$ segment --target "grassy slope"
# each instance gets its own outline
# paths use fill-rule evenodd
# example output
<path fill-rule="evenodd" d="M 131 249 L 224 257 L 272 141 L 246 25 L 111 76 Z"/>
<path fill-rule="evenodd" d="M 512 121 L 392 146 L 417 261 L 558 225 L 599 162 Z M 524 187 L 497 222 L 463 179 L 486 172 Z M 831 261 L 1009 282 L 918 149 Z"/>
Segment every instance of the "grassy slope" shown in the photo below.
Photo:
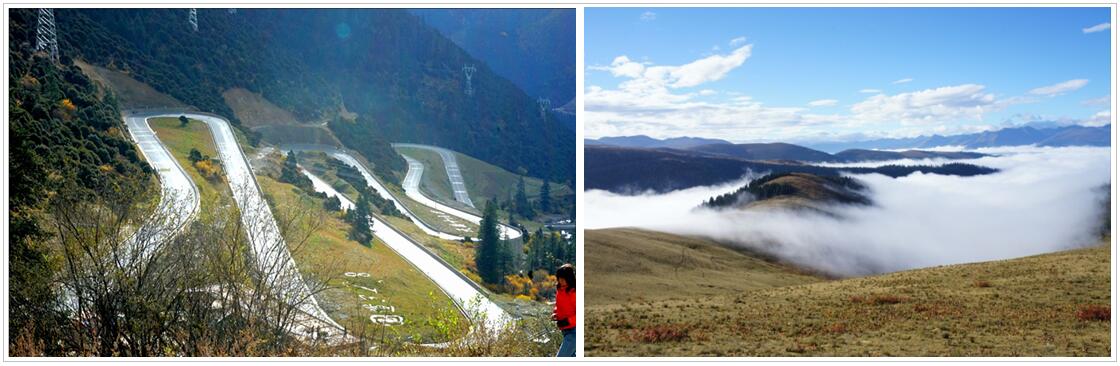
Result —
<path fill-rule="evenodd" d="M 165 118 L 152 118 L 148 122 L 159 138 L 188 174 L 198 188 L 200 195 L 200 212 L 210 212 L 215 206 L 224 202 L 231 202 L 232 195 L 224 177 L 220 180 L 207 180 L 200 175 L 197 169 L 192 166 L 188 158 L 190 150 L 194 148 L 199 150 L 203 155 L 207 155 L 214 159 L 218 159 L 218 157 L 211 134 L 205 123 L 192 119 L 187 126 L 181 127 L 178 118 L 167 117 Z"/>
<path fill-rule="evenodd" d="M 414 267 L 377 239 L 371 247 L 366 247 L 346 238 L 350 226 L 342 220 L 340 214 L 326 212 L 322 208 L 320 199 L 308 196 L 292 185 L 279 182 L 269 176 L 257 176 L 260 186 L 281 205 L 301 204 L 303 212 L 326 217 L 323 224 L 311 237 L 307 246 L 295 254 L 295 259 L 305 274 L 315 268 L 335 268 L 344 272 L 365 272 L 372 276 L 367 278 L 342 276 L 331 282 L 332 288 L 319 297 L 331 316 L 353 332 L 364 332 L 367 337 L 379 337 L 381 328 L 372 324 L 367 317 L 373 313 L 361 307 L 362 303 L 391 305 L 396 307 L 396 314 L 404 316 L 407 325 L 389 328 L 390 333 L 396 331 L 403 335 L 419 334 L 430 341 L 434 333 L 430 326 L 424 323 L 426 319 L 437 316 L 440 306 L 451 307 L 450 299 L 432 282 Z M 374 294 L 351 285 L 359 285 L 377 289 L 380 293 Z M 373 296 L 373 300 L 361 300 L 359 295 Z M 460 319 L 460 324 L 464 324 L 466 319 Z"/>
<path fill-rule="evenodd" d="M 1108 356 L 1110 352 L 1110 322 L 1079 320 L 1075 313 L 1085 304 L 1110 304 L 1110 252 L 1107 244 L 1096 247 L 1009 260 L 929 268 L 875 276 L 749 291 L 731 291 L 715 296 L 698 295 L 691 299 L 591 306 L 587 312 L 587 353 L 592 356 L 625 355 L 808 356 Z M 602 260 L 592 245 L 593 232 L 588 234 L 588 257 Z M 605 278 L 594 278 L 595 261 L 589 261 L 590 282 L 610 281 Z"/>
<path fill-rule="evenodd" d="M 478 231 L 478 226 L 474 224 L 458 218 L 440 213 L 410 199 L 400 190 L 390 185 L 386 187 L 392 190 L 391 194 L 395 197 L 413 213 L 426 223 L 440 231 L 475 237 Z M 346 181 L 341 179 L 337 176 L 337 171 L 330 163 L 325 154 L 321 153 L 301 153 L 301 163 L 312 172 L 355 202 L 358 197 L 357 191 Z M 465 229 L 451 225 L 453 223 L 464 226 Z"/>
<path fill-rule="evenodd" d="M 486 200 L 497 199 L 504 200 L 511 197 L 515 192 L 518 176 L 501 168 L 455 151 L 456 159 L 460 167 L 469 193 L 473 202 L 481 209 Z M 441 202 L 449 202 L 454 200 L 443 163 L 438 153 L 429 150 L 403 147 L 396 147 L 397 150 L 425 163 L 426 167 L 424 175 L 422 179 L 421 188 Z M 532 200 L 538 199 L 540 187 L 543 183 L 540 179 L 525 177 L 526 195 Z M 554 182 L 550 188 L 553 197 L 557 198 L 571 193 L 567 186 Z"/>
<path fill-rule="evenodd" d="M 817 282 L 821 279 L 722 246 L 709 240 L 635 229 L 605 229 L 585 231 L 585 257 L 591 259 L 584 264 L 587 276 L 585 304 L 591 306 L 665 300 L 675 298 L 692 298 L 740 292 L 757 289 Z"/>

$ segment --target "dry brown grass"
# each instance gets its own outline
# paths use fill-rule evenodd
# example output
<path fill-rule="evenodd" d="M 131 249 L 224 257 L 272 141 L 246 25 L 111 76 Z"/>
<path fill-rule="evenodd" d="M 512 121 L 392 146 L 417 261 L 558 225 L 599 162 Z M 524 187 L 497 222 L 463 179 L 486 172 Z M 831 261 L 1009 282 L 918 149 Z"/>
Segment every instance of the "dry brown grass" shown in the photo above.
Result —
<path fill-rule="evenodd" d="M 718 295 L 694 294 L 691 298 L 649 299 L 632 298 L 628 301 L 603 303 L 587 298 L 585 350 L 589 356 L 1110 356 L 1110 309 L 1102 305 L 1110 302 L 1110 251 L 1108 245 L 1009 260 L 937 267 L 860 278 L 728 291 Z M 672 342 L 640 342 L 631 337 L 634 332 L 667 324 L 688 324 L 690 338 Z M 595 283 L 620 281 L 587 274 L 588 297 Z M 587 268 L 594 269 L 602 258 L 588 254 Z M 588 253 L 593 253 L 593 231 L 587 235 Z M 697 340 L 694 334 L 705 334 L 706 341 Z M 980 277 L 987 285 L 977 283 Z"/>

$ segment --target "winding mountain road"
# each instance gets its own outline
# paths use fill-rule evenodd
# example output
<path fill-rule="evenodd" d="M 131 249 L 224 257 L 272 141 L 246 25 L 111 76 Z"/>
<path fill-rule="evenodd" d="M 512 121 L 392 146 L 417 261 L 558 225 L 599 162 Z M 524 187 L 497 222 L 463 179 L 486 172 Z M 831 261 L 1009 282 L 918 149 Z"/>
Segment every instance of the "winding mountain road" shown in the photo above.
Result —
<path fill-rule="evenodd" d="M 440 259 L 435 255 L 376 217 L 370 217 L 371 228 L 376 236 L 440 287 L 460 308 L 465 310 L 475 323 L 481 319 L 487 325 L 486 329 L 500 329 L 511 321 L 510 316 L 496 304 L 487 298 L 477 285 Z M 301 172 L 311 180 L 316 191 L 339 198 L 342 207 L 348 210 L 354 207 L 354 203 L 318 177 L 301 168 Z"/>
<path fill-rule="evenodd" d="M 161 173 L 161 183 L 168 189 L 180 190 L 186 183 L 195 193 L 195 210 L 197 210 L 197 191 L 193 183 L 151 130 L 146 121 L 151 118 L 184 116 L 206 123 L 212 135 L 235 202 L 241 210 L 241 220 L 244 225 L 254 259 L 262 276 L 259 280 L 272 284 L 276 296 L 290 303 L 294 302 L 302 315 L 297 318 L 290 332 L 335 341 L 350 339 L 343 327 L 330 318 L 318 303 L 303 280 L 283 238 L 276 222 L 243 152 L 237 142 L 229 123 L 224 118 L 195 112 L 173 113 L 135 114 L 126 118 L 130 131 L 150 161 Z M 175 165 L 180 173 L 173 173 L 170 163 Z M 169 172 L 166 182 L 162 175 L 165 170 Z"/>
<path fill-rule="evenodd" d="M 130 240 L 130 249 L 135 251 L 137 247 L 141 248 L 139 255 L 140 261 L 146 258 L 160 246 L 151 243 L 163 243 L 186 225 L 198 211 L 200 206 L 200 195 L 192 180 L 156 136 L 144 117 L 124 116 L 126 126 L 132 138 L 139 148 L 141 153 L 150 166 L 157 171 L 161 187 L 161 196 L 158 210 L 163 211 L 153 216 L 157 222 L 150 222 L 140 227 Z"/>
<path fill-rule="evenodd" d="M 429 150 L 439 154 L 443 162 L 447 176 L 452 188 L 455 200 L 471 208 L 476 208 L 471 200 L 464 181 L 454 153 L 450 150 L 443 148 L 434 146 L 408 143 L 393 143 L 392 147 L 404 147 Z"/>
<path fill-rule="evenodd" d="M 423 194 L 419 187 L 425 167 L 422 163 L 412 158 L 402 154 L 402 156 L 408 163 L 409 167 L 405 178 L 402 182 L 402 187 L 408 197 L 423 205 L 475 224 L 480 225 L 482 220 L 481 216 L 442 204 L 430 198 Z M 505 224 L 499 223 L 502 234 L 508 239 L 519 239 L 522 235 L 521 230 Z"/>

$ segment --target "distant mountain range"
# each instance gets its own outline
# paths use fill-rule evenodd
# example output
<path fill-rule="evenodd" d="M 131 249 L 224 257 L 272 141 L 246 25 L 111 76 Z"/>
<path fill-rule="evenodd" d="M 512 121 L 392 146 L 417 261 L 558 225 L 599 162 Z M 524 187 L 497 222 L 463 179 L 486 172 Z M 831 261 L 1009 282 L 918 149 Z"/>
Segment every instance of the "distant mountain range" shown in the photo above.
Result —
<path fill-rule="evenodd" d="M 702 145 L 717 144 L 730 144 L 732 143 L 724 140 L 693 137 L 681 137 L 665 139 L 657 139 L 643 135 L 636 135 L 632 136 L 605 137 L 598 139 L 585 139 L 585 145 L 606 145 L 622 147 L 653 148 L 663 148 L 686 149 Z"/>
<path fill-rule="evenodd" d="M 850 149 L 888 149 L 931 148 L 941 146 L 962 146 L 967 149 L 991 147 L 1031 145 L 1061 147 L 1066 146 L 1110 146 L 1111 140 L 1110 126 L 1089 127 L 1072 125 L 1052 128 L 1038 128 L 1030 126 L 1016 127 L 977 133 L 944 136 L 940 135 L 921 136 L 912 138 L 902 138 L 880 139 L 852 142 L 830 142 L 807 144 L 808 146 L 821 151 L 834 152 Z"/>
<path fill-rule="evenodd" d="M 806 173 L 823 176 L 835 176 L 843 172 L 862 174 L 878 173 L 893 177 L 905 176 L 914 172 L 966 176 L 992 173 L 997 170 L 969 164 L 954 163 L 936 166 L 907 166 L 889 165 L 871 168 L 857 168 L 853 167 L 837 168 L 803 164 L 793 161 L 758 161 L 679 149 L 660 148 L 656 149 L 623 147 L 600 145 L 584 145 L 584 169 L 585 189 L 599 189 L 625 194 L 648 191 L 665 192 L 698 186 L 718 184 L 738 179 L 748 172 L 763 173 Z"/>
<path fill-rule="evenodd" d="M 818 163 L 826 162 L 833 163 L 840 163 L 870 161 L 883 161 L 905 159 L 930 159 L 934 158 L 953 159 L 974 159 L 988 155 L 974 152 L 953 152 L 910 150 L 900 152 L 859 149 L 852 149 L 833 154 L 789 143 L 754 143 L 734 144 L 723 140 L 685 137 L 660 140 L 641 135 L 637 136 L 611 137 L 585 141 L 587 146 L 609 146 L 652 149 L 673 149 L 714 156 L 722 156 L 754 161 L 760 161 Z"/>

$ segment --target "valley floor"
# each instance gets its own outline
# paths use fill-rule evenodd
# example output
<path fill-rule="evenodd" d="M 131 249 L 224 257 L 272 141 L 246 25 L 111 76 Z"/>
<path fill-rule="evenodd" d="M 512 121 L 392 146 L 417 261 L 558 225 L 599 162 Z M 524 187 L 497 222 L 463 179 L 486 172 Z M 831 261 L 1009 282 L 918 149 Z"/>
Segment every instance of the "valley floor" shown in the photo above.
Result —
<path fill-rule="evenodd" d="M 1089 356 L 1106 357 L 1110 355 L 1110 249 L 1106 241 L 1099 246 L 1008 260 L 920 269 L 874 276 L 831 281 L 807 279 L 801 284 L 736 289 L 724 286 L 717 295 L 705 292 L 671 298 L 618 297 L 601 301 L 591 297 L 619 285 L 616 270 L 595 264 L 618 250 L 601 244 L 604 237 L 635 237 L 617 229 L 588 231 L 586 249 L 587 267 L 586 355 L 591 356 Z M 676 252 L 682 255 L 702 251 L 726 251 L 712 260 L 732 261 L 737 254 L 703 239 L 680 238 Z M 762 283 L 786 276 L 790 270 L 774 264 L 775 273 L 757 265 L 754 273 L 739 271 L 743 283 Z M 640 288 L 653 293 L 674 287 L 644 283 Z M 656 233 L 662 247 L 673 235 Z M 631 255 L 636 266 L 641 266 L 645 256 Z M 630 243 L 641 246 L 653 241 L 638 238 Z M 698 284 L 707 282 L 694 276 L 683 280 Z M 674 273 L 664 271 L 659 275 L 672 282 Z"/>

